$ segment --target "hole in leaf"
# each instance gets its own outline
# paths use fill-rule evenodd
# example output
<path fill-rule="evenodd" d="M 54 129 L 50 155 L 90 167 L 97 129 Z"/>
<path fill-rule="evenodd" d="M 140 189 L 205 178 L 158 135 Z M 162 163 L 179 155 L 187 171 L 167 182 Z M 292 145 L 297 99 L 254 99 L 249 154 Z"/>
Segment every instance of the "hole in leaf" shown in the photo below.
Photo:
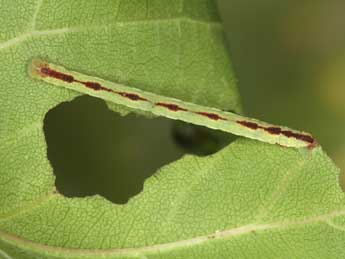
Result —
<path fill-rule="evenodd" d="M 205 155 L 218 151 L 222 145 L 215 149 L 215 145 L 207 148 L 207 152 L 194 152 L 201 146 L 205 146 L 208 138 L 206 133 L 201 134 L 202 138 L 189 134 L 177 140 L 176 134 L 176 127 L 180 128 L 180 134 L 184 126 L 190 131 L 188 124 L 180 123 L 174 126 L 176 121 L 163 118 L 148 119 L 144 117 L 140 117 L 133 114 L 123 117 L 108 109 L 104 101 L 90 96 L 80 96 L 70 102 L 62 103 L 47 113 L 44 122 L 44 129 L 48 150 L 48 156 L 56 176 L 56 187 L 59 192 L 68 197 L 83 197 L 98 194 L 117 204 L 124 204 L 133 196 L 137 194 L 142 190 L 144 181 L 153 174 L 162 166 L 178 159 L 186 152 Z M 175 139 L 183 147 L 188 147 L 183 150 L 176 144 Z M 201 140 L 199 144 L 193 138 Z M 187 141 L 187 145 L 182 143 Z"/>

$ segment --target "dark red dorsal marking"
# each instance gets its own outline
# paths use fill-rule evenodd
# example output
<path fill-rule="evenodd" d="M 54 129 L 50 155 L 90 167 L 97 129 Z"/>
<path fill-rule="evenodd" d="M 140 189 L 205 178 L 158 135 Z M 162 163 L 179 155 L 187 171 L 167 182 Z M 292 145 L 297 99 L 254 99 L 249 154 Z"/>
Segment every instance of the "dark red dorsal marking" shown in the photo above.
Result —
<path fill-rule="evenodd" d="M 87 82 L 77 80 L 71 75 L 67 74 L 57 71 L 45 66 L 40 68 L 40 72 L 42 76 L 46 76 L 54 78 L 69 83 L 77 82 L 82 84 L 91 89 L 97 91 L 102 90 L 116 93 L 131 100 L 136 101 L 149 101 L 148 99 L 144 98 L 139 95 L 134 93 L 120 92 L 116 92 L 108 88 L 102 86 L 100 83 L 87 81 Z M 316 140 L 312 136 L 300 133 L 297 133 L 290 130 L 283 130 L 279 127 L 265 127 L 253 122 L 242 120 L 241 121 L 235 121 L 243 126 L 244 126 L 253 130 L 262 129 L 269 133 L 273 135 L 279 135 L 281 134 L 289 138 L 293 138 L 309 143 L 309 147 L 313 147 L 318 145 Z M 154 104 L 158 106 L 164 107 L 172 111 L 188 111 L 188 110 L 175 104 L 159 102 Z M 203 112 L 193 112 L 206 117 L 213 120 L 227 120 L 227 119 L 215 113 Z"/>
<path fill-rule="evenodd" d="M 268 127 L 263 129 L 271 134 L 275 135 L 279 135 L 281 132 L 281 128 L 277 127 Z"/>
<path fill-rule="evenodd" d="M 261 128 L 257 123 L 246 121 L 238 121 L 236 122 L 248 128 L 255 130 L 259 128 Z"/>
<path fill-rule="evenodd" d="M 82 82 L 82 84 L 83 84 L 87 87 L 97 91 L 100 90 L 104 90 L 104 89 L 101 84 L 100 84 L 96 82 Z"/>
<path fill-rule="evenodd" d="M 147 99 L 142 97 L 137 94 L 124 92 L 115 92 L 118 94 L 131 100 L 136 101 L 140 100 L 141 101 L 148 101 Z"/>
<path fill-rule="evenodd" d="M 164 107 L 172 111 L 188 111 L 187 109 L 183 108 L 178 105 L 169 103 L 168 103 L 159 102 L 154 104 L 157 106 L 159 106 Z"/>
<path fill-rule="evenodd" d="M 149 101 L 145 98 L 141 97 L 137 94 L 132 93 L 120 92 L 116 92 L 108 88 L 104 87 L 99 83 L 86 81 L 86 82 L 75 79 L 74 78 L 73 76 L 60 72 L 51 69 L 47 67 L 43 67 L 39 70 L 43 75 L 55 78 L 69 83 L 76 82 L 84 85 L 88 88 L 92 89 L 96 91 L 102 90 L 110 92 L 114 92 L 122 96 L 134 101 L 140 100 L 143 101 Z"/>
<path fill-rule="evenodd" d="M 66 82 L 71 83 L 74 81 L 74 77 L 70 75 L 53 70 L 47 67 L 42 67 L 40 70 L 40 72 L 44 75 L 58 79 Z"/>
<path fill-rule="evenodd" d="M 292 137 L 296 139 L 303 140 L 301 141 L 307 142 L 311 144 L 312 144 L 316 141 L 315 140 L 312 136 L 303 134 L 297 133 L 290 131 L 286 130 L 288 131 L 283 131 L 280 133 L 289 138 Z"/>
<path fill-rule="evenodd" d="M 82 81 L 75 79 L 74 78 L 74 82 L 76 82 L 82 84 L 88 88 L 89 88 L 96 91 L 102 90 L 110 92 L 112 92 L 112 90 L 108 88 L 102 86 L 100 83 L 87 81 L 85 82 L 86 81 Z"/>
<path fill-rule="evenodd" d="M 222 117 L 215 113 L 201 112 L 196 112 L 194 113 L 210 118 L 208 119 L 217 120 L 227 120 L 226 118 Z"/>
<path fill-rule="evenodd" d="M 289 138 L 293 138 L 306 142 L 311 144 L 309 145 L 317 145 L 314 143 L 316 143 L 315 139 L 312 136 L 304 134 L 298 133 L 288 130 L 283 130 L 279 127 L 267 127 L 261 126 L 256 123 L 247 121 L 238 121 L 236 122 L 246 127 L 254 130 L 261 129 L 262 129 L 269 133 L 273 135 L 279 135 L 281 134 Z"/>

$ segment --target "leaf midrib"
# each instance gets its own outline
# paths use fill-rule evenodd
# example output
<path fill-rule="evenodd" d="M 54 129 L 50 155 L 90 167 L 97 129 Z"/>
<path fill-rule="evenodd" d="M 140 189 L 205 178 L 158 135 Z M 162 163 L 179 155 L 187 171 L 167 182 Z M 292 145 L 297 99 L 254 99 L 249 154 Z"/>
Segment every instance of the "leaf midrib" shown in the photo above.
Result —
<path fill-rule="evenodd" d="M 73 248 L 55 247 L 37 243 L 17 236 L 0 230 L 0 236 L 5 241 L 19 245 L 27 249 L 31 249 L 37 252 L 43 251 L 61 255 L 62 254 L 67 256 L 71 255 L 76 256 L 95 256 L 99 254 L 110 256 L 115 255 L 132 255 L 140 253 L 157 252 L 161 252 L 177 248 L 189 247 L 222 238 L 224 239 L 252 233 L 259 231 L 266 231 L 274 229 L 283 229 L 297 227 L 311 224 L 315 224 L 324 222 L 330 227 L 340 231 L 345 231 L 345 229 L 333 223 L 332 224 L 328 223 L 331 219 L 341 216 L 345 216 L 345 209 L 341 210 L 336 210 L 326 214 L 318 215 L 300 220 L 294 221 L 277 222 L 262 224 L 255 224 L 255 223 L 242 226 L 227 230 L 219 231 L 206 235 L 196 237 L 189 239 L 143 247 L 133 248 L 94 249 L 79 249 Z"/>

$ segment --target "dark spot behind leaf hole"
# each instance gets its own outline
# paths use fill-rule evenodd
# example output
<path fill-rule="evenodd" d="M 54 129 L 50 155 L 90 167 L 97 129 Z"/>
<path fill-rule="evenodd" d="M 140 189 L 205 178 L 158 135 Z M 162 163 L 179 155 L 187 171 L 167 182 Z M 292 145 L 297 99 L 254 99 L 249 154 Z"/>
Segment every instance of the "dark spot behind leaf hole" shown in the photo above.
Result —
<path fill-rule="evenodd" d="M 205 156 L 210 155 L 218 151 L 223 148 L 231 142 L 236 139 L 236 136 L 217 130 L 213 130 L 205 127 L 189 124 L 179 121 L 175 121 L 172 128 L 172 136 L 177 144 L 187 152 L 196 155 L 201 156 Z"/>
<path fill-rule="evenodd" d="M 49 111 L 46 115 L 44 123 L 44 130 L 48 148 L 48 156 L 56 176 L 56 187 L 59 192 L 68 197 L 83 197 L 98 194 L 117 204 L 124 204 L 133 196 L 137 194 L 142 190 L 145 179 L 152 175 L 160 167 L 181 157 L 184 153 L 175 144 L 171 135 L 171 125 L 174 121 L 162 118 L 152 119 L 130 115 L 123 117 L 108 109 L 104 101 L 88 96 L 81 96 L 70 102 L 63 103 Z"/>

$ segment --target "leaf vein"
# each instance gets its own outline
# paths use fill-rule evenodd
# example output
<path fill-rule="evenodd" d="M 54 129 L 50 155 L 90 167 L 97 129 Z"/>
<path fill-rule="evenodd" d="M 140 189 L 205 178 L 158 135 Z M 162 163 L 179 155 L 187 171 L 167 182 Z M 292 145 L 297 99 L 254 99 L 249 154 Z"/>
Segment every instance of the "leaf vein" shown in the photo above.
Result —
<path fill-rule="evenodd" d="M 140 253 L 155 252 L 160 252 L 170 250 L 176 248 L 182 248 L 201 244 L 216 239 L 233 237 L 253 233 L 259 231 L 265 231 L 275 229 L 283 229 L 302 226 L 304 225 L 324 222 L 326 223 L 334 217 L 345 216 L 345 209 L 341 210 L 333 211 L 327 214 L 317 215 L 297 221 L 276 222 L 264 224 L 250 224 L 222 231 L 218 231 L 214 233 L 185 240 L 181 240 L 173 242 L 143 247 L 133 248 L 96 249 L 72 249 L 54 246 L 54 247 L 34 242 L 0 230 L 0 237 L 7 240 L 9 242 L 14 242 L 28 249 L 33 249 L 39 252 L 42 250 L 48 252 L 61 255 L 62 253 L 70 255 L 72 254 L 77 255 L 96 255 L 100 253 L 104 255 L 110 255 L 115 254 L 128 255 Z"/>

